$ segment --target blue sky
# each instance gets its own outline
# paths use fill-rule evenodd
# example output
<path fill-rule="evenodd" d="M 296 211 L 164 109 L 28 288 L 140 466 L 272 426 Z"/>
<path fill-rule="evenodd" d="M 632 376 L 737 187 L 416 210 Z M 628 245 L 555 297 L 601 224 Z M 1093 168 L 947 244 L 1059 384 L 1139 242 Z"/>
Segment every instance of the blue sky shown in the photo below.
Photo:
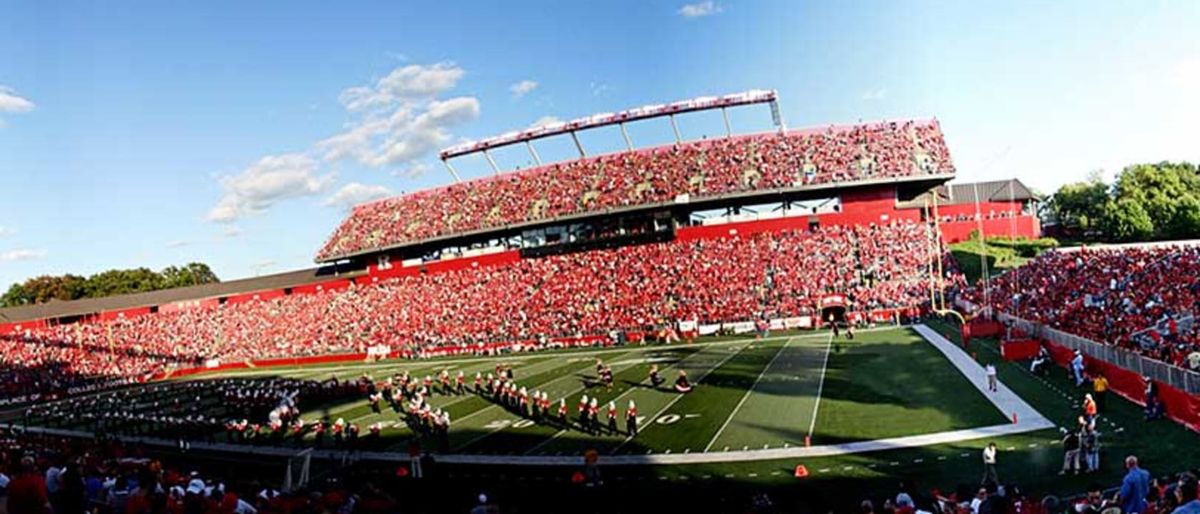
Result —
<path fill-rule="evenodd" d="M 950 2 L 650 1 L 603 2 L 230 2 L 5 2 L 0 28 L 0 286 L 35 275 L 204 261 L 225 280 L 304 267 L 353 201 L 443 184 L 451 180 L 434 157 L 438 147 L 521 128 L 547 117 L 562 119 L 691 97 L 760 88 L 777 88 L 790 127 L 891 118 L 940 118 L 962 180 L 1018 177 L 1046 192 L 1099 168 L 1110 173 L 1131 162 L 1200 159 L 1194 120 L 1200 119 L 1200 2 Z M 765 107 L 737 111 L 734 130 L 764 130 L 770 125 Z M 666 123 L 649 122 L 632 130 L 637 143 L 665 142 L 672 136 Z M 699 115 L 682 120 L 685 137 L 714 134 L 719 117 Z M 621 141 L 613 130 L 584 136 L 590 150 L 616 149 Z M 544 159 L 570 156 L 569 140 L 539 144 Z M 488 172 L 482 159 L 463 159 L 457 167 L 472 177 Z M 497 154 L 506 167 L 529 165 L 520 149 Z"/>

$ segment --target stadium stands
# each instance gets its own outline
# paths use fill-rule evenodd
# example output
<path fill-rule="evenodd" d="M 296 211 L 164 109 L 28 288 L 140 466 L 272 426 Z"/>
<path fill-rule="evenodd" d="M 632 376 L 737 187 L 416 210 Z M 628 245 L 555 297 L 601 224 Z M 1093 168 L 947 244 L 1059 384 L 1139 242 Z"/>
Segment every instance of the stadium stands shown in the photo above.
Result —
<path fill-rule="evenodd" d="M 213 359 L 228 361 L 366 351 L 379 343 L 414 354 L 434 348 L 492 341 L 536 340 L 540 337 L 602 335 L 614 329 L 645 330 L 678 320 L 697 320 L 701 323 L 739 321 L 813 313 L 814 301 L 826 293 L 846 294 L 856 311 L 918 306 L 929 295 L 924 270 L 929 259 L 925 225 L 898 222 L 888 225 L 839 227 L 638 245 L 528 259 L 490 267 L 402 277 L 339 289 L 255 299 L 206 308 L 53 326 L 4 337 L 9 349 L 0 356 L 6 396 L 65 390 L 103 377 L 109 380 L 132 380 L 169 369 L 198 367 Z"/>
<path fill-rule="evenodd" d="M 1182 330 L 1171 320 L 1200 311 L 1200 247 L 1161 246 L 1157 247 L 1103 249 L 1084 249 L 1074 252 L 1048 252 L 1025 265 L 992 281 L 990 303 L 996 309 L 1096 341 L 1118 345 L 1181 367 L 1189 367 L 1187 355 L 1200 350 L 1200 339 L 1194 329 Z M 977 288 L 967 293 L 970 300 L 982 302 L 982 291 Z M 1148 330 L 1161 323 L 1164 330 Z M 1140 332 L 1146 337 L 1132 337 Z"/>
<path fill-rule="evenodd" d="M 357 206 L 318 252 L 317 261 L 326 261 L 358 253 L 450 235 L 624 207 L 672 202 L 681 194 L 695 200 L 729 194 L 925 174 L 954 173 L 949 153 L 937 122 L 908 121 L 839 127 L 706 140 L 572 161 L 437 188 Z"/>

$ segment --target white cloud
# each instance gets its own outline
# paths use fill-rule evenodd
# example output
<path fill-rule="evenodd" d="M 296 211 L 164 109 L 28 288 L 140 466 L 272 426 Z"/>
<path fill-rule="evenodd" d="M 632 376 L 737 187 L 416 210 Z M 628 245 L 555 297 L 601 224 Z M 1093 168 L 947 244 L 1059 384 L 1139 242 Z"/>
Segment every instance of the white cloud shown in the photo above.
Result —
<path fill-rule="evenodd" d="M 317 162 L 306 154 L 284 154 L 267 156 L 237 175 L 222 176 L 219 180 L 224 194 L 208 215 L 208 220 L 221 223 L 229 223 L 250 215 L 262 213 L 281 200 L 313 195 L 324 192 L 334 181 L 333 174 L 317 175 Z"/>
<path fill-rule="evenodd" d="M 416 162 L 404 169 L 398 169 L 391 172 L 391 175 L 396 177 L 415 178 L 424 175 L 433 169 L 428 163 L 422 162 Z"/>
<path fill-rule="evenodd" d="M 169 242 L 166 244 L 167 248 L 180 248 L 188 246 L 190 243 L 185 240 L 175 240 Z"/>
<path fill-rule="evenodd" d="M 45 257 L 47 253 L 45 250 L 25 249 L 15 249 L 0 253 L 0 261 L 23 261 L 36 260 Z"/>
<path fill-rule="evenodd" d="M 598 82 L 590 82 L 589 87 L 593 96 L 601 96 L 605 94 L 609 91 L 610 87 L 606 83 Z"/>
<path fill-rule="evenodd" d="M 706 1 L 683 5 L 676 13 L 686 18 L 695 18 L 709 16 L 723 12 L 723 7 L 710 0 Z"/>
<path fill-rule="evenodd" d="M 15 229 L 5 226 L 0 226 L 0 237 L 10 236 L 16 232 Z"/>
<path fill-rule="evenodd" d="M 878 88 L 870 90 L 864 92 L 861 97 L 863 101 L 878 101 L 883 99 L 887 97 L 888 92 L 888 88 Z"/>
<path fill-rule="evenodd" d="M 15 113 L 28 112 L 33 110 L 36 106 L 33 102 L 17 94 L 13 89 L 0 85 L 0 112 Z"/>
<path fill-rule="evenodd" d="M 392 193 L 390 189 L 381 185 L 368 185 L 356 182 L 351 182 L 342 187 L 335 193 L 324 200 L 322 205 L 333 206 L 348 210 L 356 205 L 374 200 L 391 196 Z"/>
<path fill-rule="evenodd" d="M 371 86 L 359 86 L 346 89 L 339 96 L 339 100 L 349 111 L 359 111 L 392 105 L 401 102 L 433 97 L 454 87 L 465 73 L 463 69 L 449 62 L 442 62 L 431 65 L 409 65 L 397 68 Z"/>
<path fill-rule="evenodd" d="M 227 238 L 231 238 L 239 236 L 243 231 L 237 226 L 230 225 L 222 232 L 222 236 Z"/>
<path fill-rule="evenodd" d="M 522 81 L 512 84 L 509 89 L 513 96 L 519 98 L 535 90 L 539 86 L 538 82 L 531 80 L 522 80 Z"/>
<path fill-rule="evenodd" d="M 555 116 L 547 115 L 548 116 L 543 116 L 534 121 L 528 128 L 537 128 L 557 123 L 561 123 L 563 121 Z"/>
<path fill-rule="evenodd" d="M 354 118 L 342 132 L 316 143 L 325 161 L 334 161 L 351 158 L 366 166 L 376 168 L 392 165 L 405 165 L 435 152 L 452 140 L 450 128 L 475 120 L 480 115 L 480 104 L 477 98 L 468 96 L 438 99 L 437 95 L 453 88 L 464 73 L 462 69 L 445 62 L 430 66 L 412 65 L 399 68 L 372 86 L 361 86 L 348 89 L 342 93 L 341 102 Z"/>
<path fill-rule="evenodd" d="M 335 182 L 334 174 L 319 175 L 320 164 L 314 156 L 327 163 L 352 160 L 371 168 L 390 167 L 393 175 L 415 176 L 428 171 L 429 165 L 419 162 L 456 139 L 450 129 L 477 119 L 481 111 L 479 99 L 470 96 L 442 97 L 466 74 L 463 69 L 447 61 L 426 65 L 414 64 L 397 67 L 385 76 L 369 84 L 347 88 L 337 98 L 350 118 L 341 131 L 315 143 L 311 152 L 269 156 L 238 174 L 219 177 L 223 195 L 207 216 L 208 221 L 230 223 L 249 215 L 261 213 L 280 200 L 325 193 Z M 378 195 L 380 186 L 349 184 L 325 200 L 329 204 L 353 203 L 351 195 Z M 236 236 L 238 232 L 226 232 L 226 237 Z"/>

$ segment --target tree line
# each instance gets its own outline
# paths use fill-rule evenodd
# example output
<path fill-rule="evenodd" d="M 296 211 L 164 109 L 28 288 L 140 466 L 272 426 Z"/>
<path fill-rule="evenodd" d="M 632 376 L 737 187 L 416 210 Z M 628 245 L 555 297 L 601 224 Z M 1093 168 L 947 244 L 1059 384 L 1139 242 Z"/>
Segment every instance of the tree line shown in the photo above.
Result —
<path fill-rule="evenodd" d="M 97 273 L 87 277 L 72 274 L 40 276 L 28 279 L 22 283 L 14 283 L 0 299 L 0 307 L 10 307 L 43 303 L 53 300 L 66 301 L 152 291 L 220 282 L 219 278 L 206 264 L 193 262 L 182 266 L 169 266 L 157 272 L 145 267 L 129 269 L 115 269 Z"/>
<path fill-rule="evenodd" d="M 1104 183 L 1100 172 L 1093 172 L 1085 181 L 1062 185 L 1046 205 L 1049 220 L 1057 223 L 1065 236 L 1089 241 L 1122 242 L 1200 238 L 1200 168 L 1187 162 L 1178 163 L 1162 162 L 1157 164 L 1139 164 L 1126 167 L 1116 177 L 1112 184 Z"/>

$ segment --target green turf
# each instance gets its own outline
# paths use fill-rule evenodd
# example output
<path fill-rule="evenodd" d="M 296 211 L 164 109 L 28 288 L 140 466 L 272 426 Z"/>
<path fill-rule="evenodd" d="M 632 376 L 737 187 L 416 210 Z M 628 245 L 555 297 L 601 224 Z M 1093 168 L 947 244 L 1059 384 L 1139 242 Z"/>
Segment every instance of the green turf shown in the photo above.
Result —
<path fill-rule="evenodd" d="M 830 355 L 812 444 L 827 444 L 913 435 L 1001 424 L 1008 421 L 939 351 L 912 330 L 881 333 L 861 333 L 852 341 L 837 341 Z"/>

